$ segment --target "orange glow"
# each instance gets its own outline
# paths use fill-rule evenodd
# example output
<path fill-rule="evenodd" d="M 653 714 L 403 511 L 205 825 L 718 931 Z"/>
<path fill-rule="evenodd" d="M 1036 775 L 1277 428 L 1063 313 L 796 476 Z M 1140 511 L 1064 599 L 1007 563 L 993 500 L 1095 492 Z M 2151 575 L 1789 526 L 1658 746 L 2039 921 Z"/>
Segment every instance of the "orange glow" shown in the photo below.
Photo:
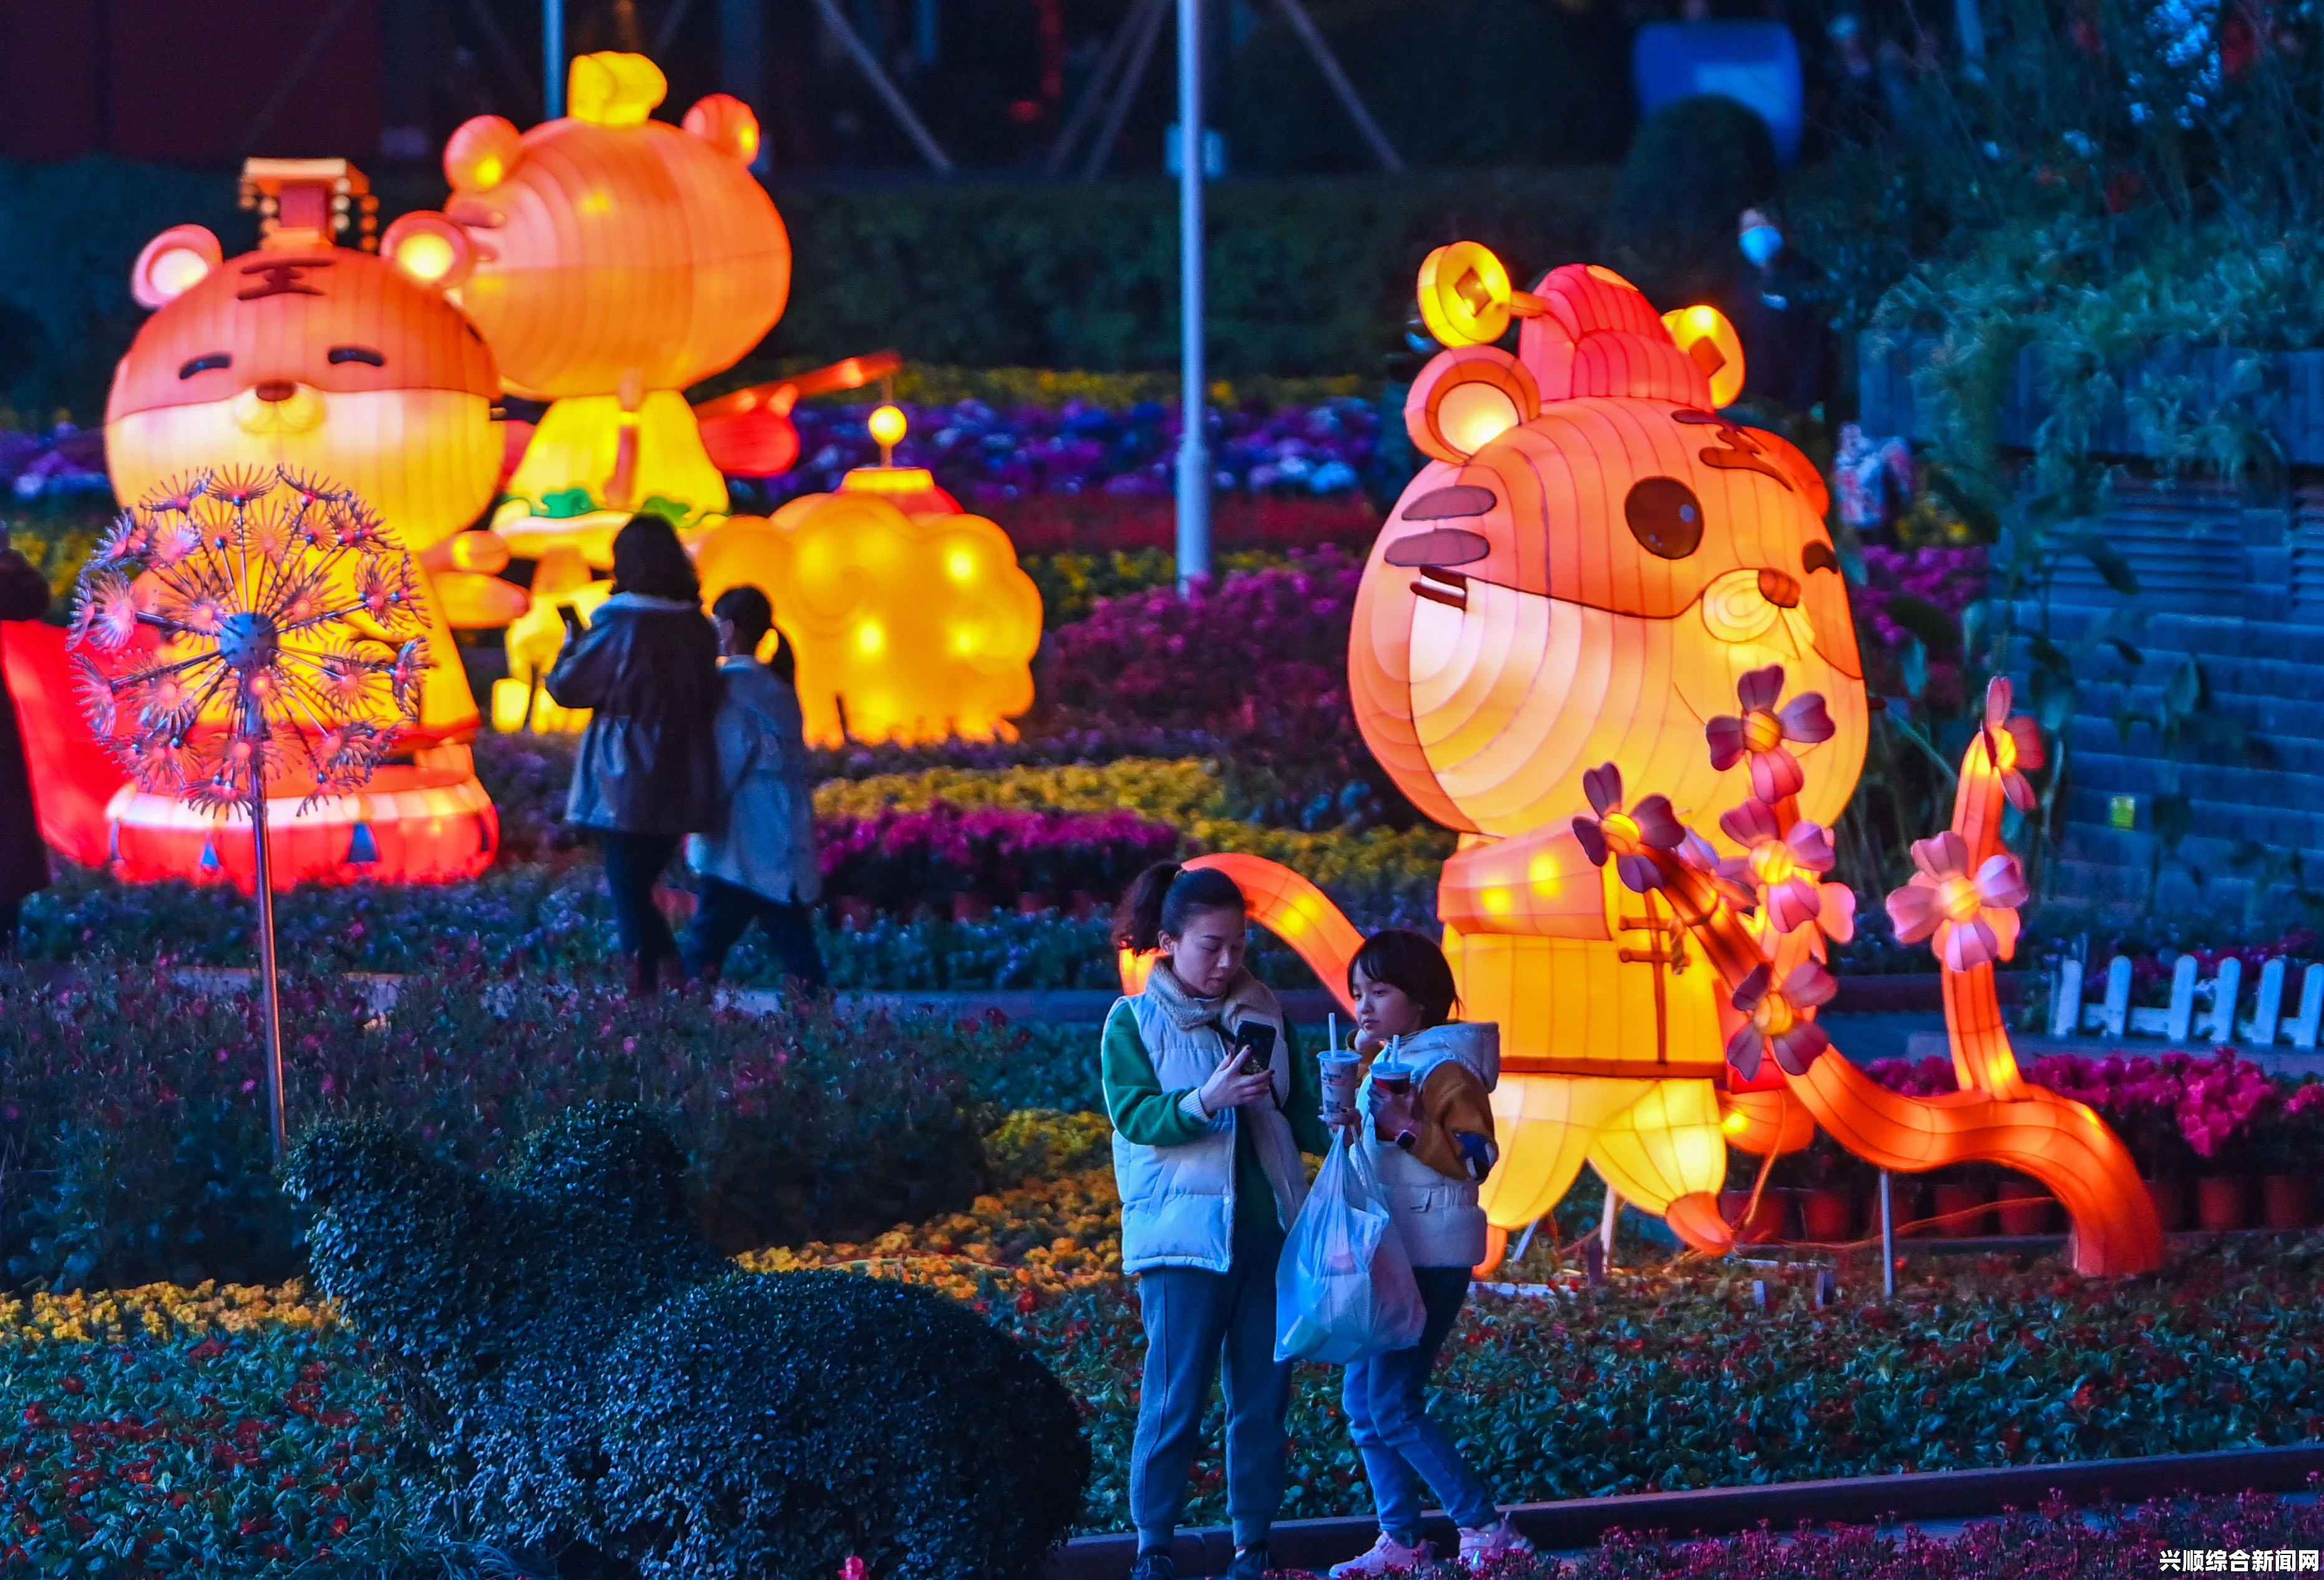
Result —
<path fill-rule="evenodd" d="M 1702 369 L 1710 383 L 1711 403 L 1716 407 L 1731 406 L 1739 396 L 1745 381 L 1746 365 L 1743 346 L 1731 323 L 1717 307 L 1699 305 L 1665 313 L 1663 319 L 1677 346 Z"/>
<path fill-rule="evenodd" d="M 900 409 L 891 404 L 882 404 L 871 413 L 867 421 L 868 431 L 875 442 L 884 447 L 894 447 L 906 436 L 908 425 L 906 416 Z"/>

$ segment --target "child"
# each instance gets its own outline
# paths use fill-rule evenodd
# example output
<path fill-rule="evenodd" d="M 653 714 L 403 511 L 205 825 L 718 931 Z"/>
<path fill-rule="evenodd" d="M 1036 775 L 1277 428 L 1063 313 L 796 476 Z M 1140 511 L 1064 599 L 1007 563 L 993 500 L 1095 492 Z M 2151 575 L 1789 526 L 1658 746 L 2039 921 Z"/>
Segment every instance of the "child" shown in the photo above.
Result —
<path fill-rule="evenodd" d="M 1465 1301 L 1471 1270 L 1485 1253 L 1487 1227 L 1478 1187 L 1497 1160 L 1489 1095 L 1499 1075 L 1498 1027 L 1446 1023 L 1458 999 L 1451 968 L 1437 946 L 1415 932 L 1388 929 L 1369 938 L 1349 966 L 1349 988 L 1357 1003 L 1357 1052 L 1375 1056 L 1397 1037 L 1401 1061 L 1411 1070 L 1410 1090 L 1394 1095 L 1366 1080 L 1360 1138 L 1384 1186 L 1427 1314 L 1417 1345 L 1358 1361 L 1347 1366 L 1342 1400 L 1374 1498 L 1381 1534 L 1369 1553 L 1332 1568 L 1333 1580 L 1408 1573 L 1431 1560 L 1430 1546 L 1419 1536 L 1424 1483 L 1460 1528 L 1460 1557 L 1471 1570 L 1532 1547 L 1499 1513 L 1489 1492 L 1462 1461 L 1450 1434 L 1426 1415 L 1425 1391 L 1429 1372 Z"/>
<path fill-rule="evenodd" d="M 1277 1261 L 1306 1189 L 1300 1152 L 1327 1150 L 1314 1070 L 1296 1054 L 1277 998 L 1245 968 L 1246 909 L 1243 894 L 1225 874 L 1164 863 L 1142 873 L 1122 902 L 1114 929 L 1116 947 L 1161 953 L 1143 993 L 1115 1003 L 1102 1034 L 1102 1071 L 1121 1204 L 1123 1270 L 1137 1276 L 1148 1346 L 1130 1471 L 1130 1505 L 1139 1546 L 1132 1580 L 1174 1580 L 1173 1543 L 1212 1381 L 1225 1363 L 1227 1499 L 1235 1545 L 1232 1580 L 1257 1580 L 1268 1567 L 1267 1539 L 1284 1490 L 1290 1365 L 1274 1361 Z"/>
<path fill-rule="evenodd" d="M 715 979 L 729 950 L 756 918 L 792 980 L 808 992 L 821 992 L 828 980 L 812 929 L 812 907 L 821 890 L 801 709 L 789 677 L 776 673 L 753 656 L 773 624 L 770 602 L 758 587 L 742 585 L 722 593 L 713 608 L 724 689 L 715 727 L 725 811 L 717 833 L 690 839 L 687 861 L 702 880 L 698 910 L 685 941 L 683 959 L 689 975 Z"/>

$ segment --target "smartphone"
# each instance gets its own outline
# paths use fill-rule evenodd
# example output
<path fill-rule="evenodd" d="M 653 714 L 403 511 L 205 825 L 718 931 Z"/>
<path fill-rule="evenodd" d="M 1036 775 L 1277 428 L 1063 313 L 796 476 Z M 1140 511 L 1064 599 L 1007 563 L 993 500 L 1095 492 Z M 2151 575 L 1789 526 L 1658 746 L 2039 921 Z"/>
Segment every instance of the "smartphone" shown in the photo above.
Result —
<path fill-rule="evenodd" d="M 1267 1023 L 1251 1021 L 1243 1023 L 1236 1031 L 1236 1045 L 1245 1051 L 1240 1068 L 1241 1074 L 1248 1076 L 1263 1074 L 1268 1070 L 1276 1041 L 1276 1030 Z"/>
<path fill-rule="evenodd" d="M 577 638 L 586 629 L 575 607 L 569 604 L 558 605 L 558 610 L 568 638 Z"/>

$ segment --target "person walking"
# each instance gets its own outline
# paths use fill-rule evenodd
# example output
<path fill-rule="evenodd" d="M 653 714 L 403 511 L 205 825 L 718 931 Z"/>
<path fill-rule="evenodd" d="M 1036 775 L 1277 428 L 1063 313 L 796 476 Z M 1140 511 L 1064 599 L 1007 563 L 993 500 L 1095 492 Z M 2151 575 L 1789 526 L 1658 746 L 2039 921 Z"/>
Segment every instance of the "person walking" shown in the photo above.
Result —
<path fill-rule="evenodd" d="M 1350 963 L 1348 988 L 1356 1003 L 1357 1052 L 1372 1059 L 1360 1098 L 1359 1136 L 1388 1195 L 1395 1226 L 1411 1263 L 1427 1317 L 1416 1345 L 1355 1361 L 1344 1371 L 1343 1404 L 1375 1501 L 1379 1534 L 1372 1549 L 1330 1570 L 1334 1580 L 1413 1573 L 1431 1560 L 1431 1546 L 1421 1536 L 1422 1492 L 1432 1492 L 1459 1529 L 1459 1558 L 1471 1571 L 1533 1548 L 1508 1523 L 1444 1428 L 1426 1414 L 1427 1377 L 1464 1304 L 1473 1268 L 1486 1253 L 1487 1224 L 1478 1189 L 1498 1159 L 1489 1095 L 1499 1072 L 1498 1026 L 1452 1022 L 1458 991 L 1449 964 L 1434 942 L 1408 929 L 1385 929 L 1367 940 Z M 1398 1069 L 1379 1056 L 1393 1047 Z"/>
<path fill-rule="evenodd" d="M 1245 966 L 1246 898 L 1225 873 L 1163 863 L 1143 872 L 1121 903 L 1113 930 L 1116 947 L 1159 954 L 1144 991 L 1113 1004 L 1102 1036 L 1102 1075 L 1121 1209 L 1122 1270 L 1137 1278 L 1147 1348 L 1130 1474 L 1130 1503 L 1139 1541 L 1132 1580 L 1174 1580 L 1173 1544 L 1213 1381 L 1225 1369 L 1227 1504 L 1233 1532 L 1232 1580 L 1256 1580 L 1269 1569 L 1268 1542 L 1286 1483 L 1290 1365 L 1275 1361 L 1277 1262 L 1307 1187 L 1300 1153 L 1327 1150 L 1315 1070 L 1296 1055 L 1280 1004 Z"/>
<path fill-rule="evenodd" d="M 757 587 L 739 586 L 722 593 L 711 610 L 718 642 L 723 693 L 715 725 L 724 815 L 715 832 L 696 834 L 687 841 L 688 864 L 700 879 L 699 906 L 680 953 L 688 975 L 715 980 L 730 949 L 756 919 L 795 984 L 810 992 L 823 992 L 828 981 L 814 933 L 812 908 L 822 890 L 815 841 L 813 796 L 795 676 L 759 661 L 755 654 L 774 623 L 770 601 Z"/>
<path fill-rule="evenodd" d="M 4 672 L 0 669 L 0 956 L 14 955 L 18 946 L 22 901 L 49 885 L 51 874 L 46 847 L 41 836 L 19 719 Z M 47 581 L 23 556 L 10 546 L 5 525 L 0 525 L 0 621 L 31 621 L 42 618 L 50 607 L 51 595 Z"/>
<path fill-rule="evenodd" d="M 628 960 L 632 993 L 643 996 L 657 992 L 664 968 L 680 969 L 676 943 L 653 899 L 654 885 L 686 835 L 715 826 L 719 771 L 715 724 L 718 703 L 717 642 L 700 609 L 698 579 L 671 522 L 657 513 L 639 513 L 620 529 L 613 543 L 613 589 L 586 630 L 569 605 L 565 608 L 567 641 L 544 685 L 561 707 L 593 710 L 579 747 L 567 808 L 567 820 L 590 832 L 602 849 L 622 952 Z"/>

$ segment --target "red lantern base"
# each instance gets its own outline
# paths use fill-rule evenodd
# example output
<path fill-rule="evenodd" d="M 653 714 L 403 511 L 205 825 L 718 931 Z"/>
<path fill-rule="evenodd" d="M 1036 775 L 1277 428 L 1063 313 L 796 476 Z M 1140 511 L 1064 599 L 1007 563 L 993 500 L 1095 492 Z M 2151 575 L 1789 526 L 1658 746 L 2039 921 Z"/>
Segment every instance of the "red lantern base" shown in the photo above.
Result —
<path fill-rule="evenodd" d="M 395 764 L 381 768 L 363 792 L 323 798 L 302 811 L 303 794 L 270 796 L 266 814 L 272 886 L 280 892 L 301 882 L 337 885 L 364 882 L 443 882 L 475 878 L 490 865 L 498 845 L 498 812 L 471 771 Z M 124 881 L 139 882 L 170 880 L 231 883 L 245 892 L 255 891 L 254 855 L 247 815 L 239 811 L 199 812 L 169 797 L 145 793 L 131 786 L 117 791 L 107 808 L 111 870 Z"/>

